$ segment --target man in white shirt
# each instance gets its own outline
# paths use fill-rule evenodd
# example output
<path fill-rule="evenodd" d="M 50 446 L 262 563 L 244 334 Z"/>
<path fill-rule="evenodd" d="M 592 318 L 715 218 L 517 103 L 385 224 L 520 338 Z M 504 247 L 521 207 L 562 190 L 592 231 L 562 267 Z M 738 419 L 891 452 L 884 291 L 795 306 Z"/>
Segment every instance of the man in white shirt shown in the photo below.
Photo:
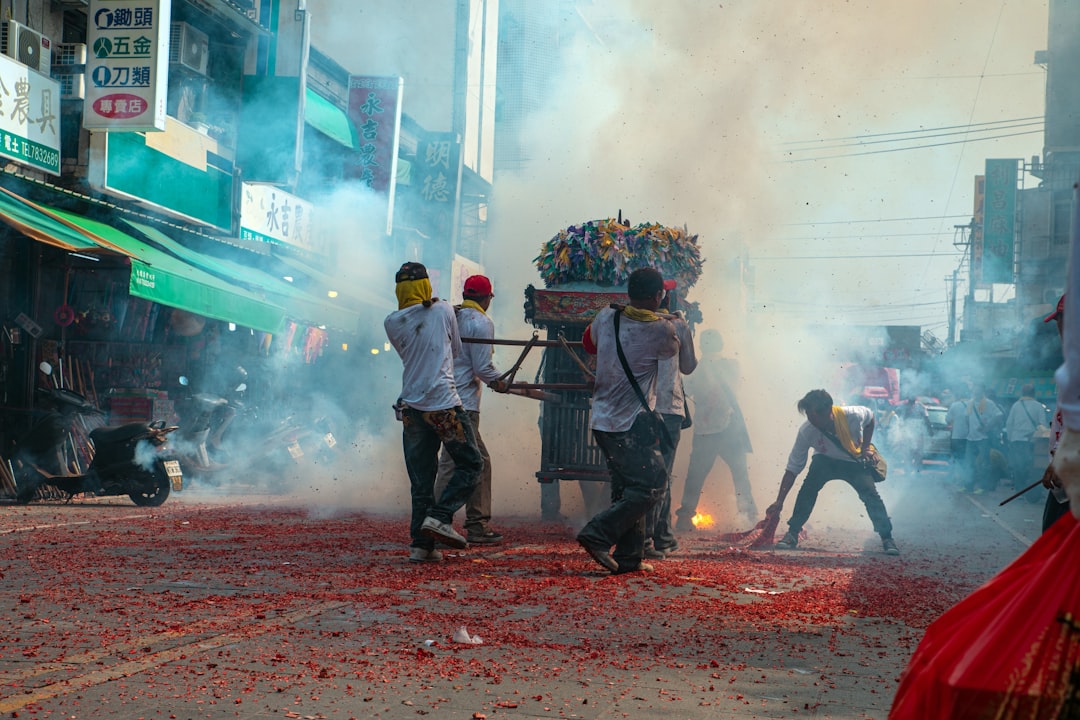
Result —
<path fill-rule="evenodd" d="M 597 356 L 591 420 L 594 439 L 605 455 L 611 478 L 612 505 L 595 515 L 577 535 L 578 541 L 596 562 L 614 574 L 653 569 L 642 561 L 645 536 L 645 516 L 662 497 L 668 478 L 661 447 L 662 427 L 653 425 L 650 411 L 655 407 L 655 389 L 660 360 L 678 355 L 682 372 L 691 373 L 696 365 L 692 343 L 680 346 L 680 336 L 688 336 L 689 330 L 682 318 L 657 314 L 664 292 L 662 275 L 656 270 L 645 268 L 634 271 L 629 278 L 627 288 L 630 304 L 602 309 L 584 333 L 583 348 Z M 627 366 L 645 400 L 643 405 L 618 355 L 617 342 L 621 345 Z"/>
<path fill-rule="evenodd" d="M 798 410 L 808 418 L 798 432 L 783 475 L 777 501 L 767 509 L 766 515 L 773 518 L 781 512 L 783 503 L 796 478 L 806 465 L 810 448 L 814 450 L 809 470 L 798 493 L 787 533 L 775 546 L 779 549 L 792 549 L 797 546 L 799 534 L 811 514 L 820 491 L 828 481 L 838 479 L 847 482 L 857 493 L 882 541 L 884 552 L 890 555 L 899 555 L 898 547 L 892 537 L 892 525 L 884 504 L 877 491 L 874 476 L 866 463 L 861 459 L 867 457 L 875 425 L 874 410 L 863 406 L 834 406 L 832 396 L 823 389 L 809 391 L 797 404 Z"/>
<path fill-rule="evenodd" d="M 961 386 L 956 400 L 949 406 L 946 416 L 946 421 L 950 428 L 951 437 L 950 442 L 952 475 L 954 482 L 961 484 L 966 482 L 966 478 L 971 473 L 968 463 L 967 449 L 969 429 L 968 410 L 967 405 L 968 393 L 966 386 Z"/>
<path fill-rule="evenodd" d="M 422 264 L 409 262 L 402 265 L 395 277 L 399 309 L 385 318 L 384 326 L 388 339 L 404 362 L 402 389 L 397 404 L 403 423 L 403 447 L 412 498 L 410 562 L 437 562 L 443 558 L 434 545 L 436 539 L 454 548 L 467 548 L 467 540 L 452 528 L 453 514 L 465 504 L 475 488 L 484 464 L 471 420 L 463 408 L 454 382 L 453 357 L 461 351 L 461 342 L 454 310 L 448 303 L 433 297 L 426 269 Z M 438 501 L 433 497 L 440 445 L 445 447 L 455 462 L 455 469 Z"/>
<path fill-rule="evenodd" d="M 493 364 L 493 348 L 492 344 L 464 342 L 460 353 L 454 359 L 455 383 L 463 406 L 474 426 L 478 448 L 485 463 L 477 485 L 465 505 L 466 514 L 465 527 L 467 540 L 471 544 L 496 544 L 502 541 L 502 535 L 490 529 L 492 476 L 490 456 L 479 431 L 481 390 L 484 384 L 499 392 L 505 392 L 508 384 Z M 456 312 L 460 336 L 465 338 L 494 339 L 494 325 L 487 313 L 493 297 L 493 288 L 490 279 L 482 275 L 472 275 L 465 280 L 463 288 L 463 302 Z M 439 498 L 449 482 L 456 464 L 445 446 L 441 452 L 435 486 L 435 497 Z"/>
<path fill-rule="evenodd" d="M 1021 387 L 1021 396 L 1011 407 L 1005 422 L 1005 432 L 1008 443 L 1009 454 L 1008 458 L 1014 486 L 1018 488 L 1027 486 L 1043 473 L 1035 467 L 1033 439 L 1036 431 L 1048 430 L 1049 424 L 1048 410 L 1042 403 L 1034 399 L 1034 385 L 1030 382 Z"/>
<path fill-rule="evenodd" d="M 991 451 L 996 448 L 1004 420 L 1004 414 L 1000 407 L 987 395 L 985 385 L 980 383 L 973 386 L 972 399 L 967 403 L 969 427 L 967 449 L 968 466 L 970 473 L 967 479 L 965 489 L 980 494 L 995 490 L 1000 478 L 993 470 Z"/>

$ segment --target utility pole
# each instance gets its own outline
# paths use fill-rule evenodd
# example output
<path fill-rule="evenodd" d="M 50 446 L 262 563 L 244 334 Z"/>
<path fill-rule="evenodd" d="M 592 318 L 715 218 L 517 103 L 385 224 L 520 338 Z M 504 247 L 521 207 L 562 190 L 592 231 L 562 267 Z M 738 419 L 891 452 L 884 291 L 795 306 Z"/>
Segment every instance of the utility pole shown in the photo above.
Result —
<path fill-rule="evenodd" d="M 951 275 L 951 283 L 949 295 L 949 318 L 947 346 L 951 348 L 955 345 L 956 329 L 957 322 L 956 313 L 956 298 L 959 270 L 955 268 Z"/>
<path fill-rule="evenodd" d="M 975 272 L 975 241 L 976 221 L 974 216 L 969 223 L 962 225 L 954 225 L 955 234 L 953 243 L 954 247 L 968 251 L 968 288 L 964 305 L 965 311 L 974 306 Z M 956 295 L 957 282 L 959 269 L 952 272 L 952 296 L 950 302 L 950 330 L 949 345 L 952 346 L 955 342 L 955 333 L 957 324 Z"/>

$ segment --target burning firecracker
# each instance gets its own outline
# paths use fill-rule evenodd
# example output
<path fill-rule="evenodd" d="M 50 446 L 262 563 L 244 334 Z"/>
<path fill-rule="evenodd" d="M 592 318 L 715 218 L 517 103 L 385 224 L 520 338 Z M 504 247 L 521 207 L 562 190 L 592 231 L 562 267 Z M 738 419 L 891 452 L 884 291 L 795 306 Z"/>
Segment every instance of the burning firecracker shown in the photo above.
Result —
<path fill-rule="evenodd" d="M 643 223 L 632 227 L 612 218 L 588 222 L 562 230 L 544 244 L 541 253 L 534 261 L 547 288 L 580 281 L 615 287 L 624 286 L 630 274 L 636 269 L 650 267 L 660 271 L 666 279 L 672 279 L 684 290 L 694 285 L 701 274 L 702 261 L 696 235 L 690 235 L 685 228 L 674 228 L 651 223 Z"/>

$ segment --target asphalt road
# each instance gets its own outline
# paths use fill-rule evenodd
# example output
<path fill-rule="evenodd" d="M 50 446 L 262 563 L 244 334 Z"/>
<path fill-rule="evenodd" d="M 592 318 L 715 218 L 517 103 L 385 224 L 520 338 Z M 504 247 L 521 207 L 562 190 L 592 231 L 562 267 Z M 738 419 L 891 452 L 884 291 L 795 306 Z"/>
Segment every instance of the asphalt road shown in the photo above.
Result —
<path fill-rule="evenodd" d="M 176 494 L 161 508 L 143 509 L 121 500 L 0 506 L 0 695 L 0 716 L 26 718 L 787 718 L 886 718 L 900 674 L 929 622 L 1024 551 L 1039 533 L 1042 506 L 1020 500 L 998 508 L 1007 491 L 978 496 L 955 493 L 940 473 L 894 474 L 882 487 L 902 556 L 886 557 L 853 491 L 834 482 L 825 488 L 800 549 L 752 551 L 722 543 L 716 529 L 681 537 L 681 550 L 647 574 L 607 576 L 574 543 L 574 528 L 523 517 L 503 519 L 504 544 L 452 552 L 438 565 L 406 562 L 406 518 L 334 512 L 330 507 L 299 507 L 287 497 L 251 496 L 207 502 Z M 454 641 L 461 628 L 476 644 Z"/>

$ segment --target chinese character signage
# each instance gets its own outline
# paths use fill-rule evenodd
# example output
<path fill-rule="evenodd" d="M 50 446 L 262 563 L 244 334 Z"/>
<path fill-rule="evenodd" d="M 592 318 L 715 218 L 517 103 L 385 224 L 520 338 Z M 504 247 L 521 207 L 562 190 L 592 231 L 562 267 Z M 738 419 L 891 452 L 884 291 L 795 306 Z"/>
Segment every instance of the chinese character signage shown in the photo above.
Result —
<path fill-rule="evenodd" d="M 386 194 L 388 198 L 387 233 L 391 233 L 393 214 L 403 81 L 400 77 L 350 76 L 348 116 L 355 126 L 359 136 L 360 148 L 346 169 L 346 176 L 377 192 Z"/>
<path fill-rule="evenodd" d="M 416 185 L 416 190 L 422 203 L 435 212 L 450 210 L 451 214 L 456 206 L 457 189 L 461 171 L 461 145 L 455 133 L 426 133 L 418 141 L 417 155 L 412 172 L 412 180 Z"/>
<path fill-rule="evenodd" d="M 242 190 L 240 228 L 240 239 L 279 245 L 286 245 L 309 252 L 323 253 L 326 249 L 315 246 L 315 237 L 312 231 L 313 205 L 272 185 L 255 183 L 243 183 Z"/>
<path fill-rule="evenodd" d="M 981 277 L 983 284 L 1013 282 L 1016 204 L 1018 171 L 1018 161 L 1014 159 L 987 159 L 985 166 L 985 191 L 983 215 L 982 252 L 982 270 Z"/>
<path fill-rule="evenodd" d="M 982 281 L 983 236 L 985 201 L 985 175 L 976 175 L 975 179 L 973 199 L 974 199 L 973 216 L 974 223 L 969 240 L 971 244 L 971 281 L 975 289 L 987 289 L 988 285 Z"/>
<path fill-rule="evenodd" d="M 0 156 L 7 158 L 56 175 L 60 175 L 60 116 L 59 109 L 60 83 L 0 54 Z"/>
<path fill-rule="evenodd" d="M 114 131 L 161 131 L 165 130 L 171 7 L 171 0 L 91 0 L 87 26 L 88 57 L 86 65 L 86 93 L 83 124 L 85 128 Z"/>

